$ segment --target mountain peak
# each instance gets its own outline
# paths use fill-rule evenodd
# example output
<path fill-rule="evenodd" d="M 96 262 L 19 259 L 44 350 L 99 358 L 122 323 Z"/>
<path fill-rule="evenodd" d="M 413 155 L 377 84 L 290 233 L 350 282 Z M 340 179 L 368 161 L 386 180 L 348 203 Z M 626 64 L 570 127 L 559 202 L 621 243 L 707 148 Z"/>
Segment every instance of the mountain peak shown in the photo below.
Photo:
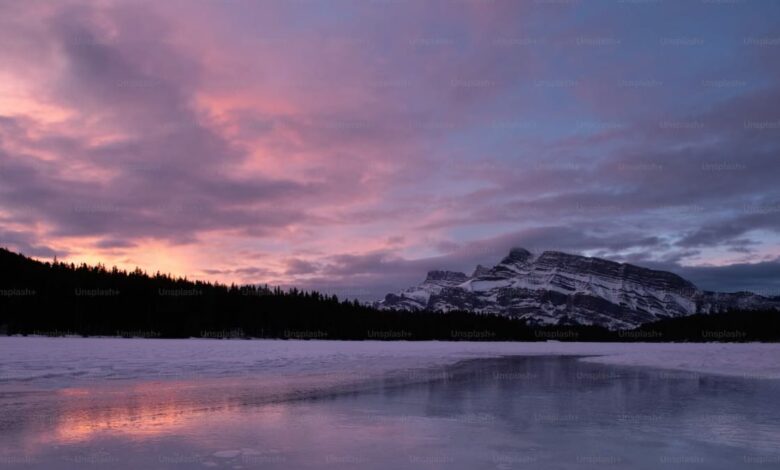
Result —
<path fill-rule="evenodd" d="M 513 247 L 505 258 L 502 259 L 500 264 L 507 264 L 526 263 L 532 258 L 532 254 L 527 250 L 523 248 L 517 247 Z"/>
<path fill-rule="evenodd" d="M 479 266 L 478 264 L 473 272 L 472 277 L 473 278 L 475 278 L 481 276 L 487 275 L 489 274 L 491 270 L 483 265 L 479 264 Z"/>

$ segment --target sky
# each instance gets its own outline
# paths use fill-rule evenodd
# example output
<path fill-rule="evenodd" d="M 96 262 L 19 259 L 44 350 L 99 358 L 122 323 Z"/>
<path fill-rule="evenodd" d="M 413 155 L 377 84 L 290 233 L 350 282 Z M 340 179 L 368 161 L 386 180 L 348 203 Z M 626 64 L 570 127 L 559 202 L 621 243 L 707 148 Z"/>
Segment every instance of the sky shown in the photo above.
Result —
<path fill-rule="evenodd" d="M 559 250 L 671 270 L 707 289 L 780 293 L 780 1 L 758 0 L 269 0 L 74 1 L 0 0 L 0 245 L 34 257 L 166 272 L 198 279 L 314 288 L 365 301 L 422 281 L 428 269 L 472 270 L 476 264 L 493 265 L 515 245 L 536 252 Z"/>

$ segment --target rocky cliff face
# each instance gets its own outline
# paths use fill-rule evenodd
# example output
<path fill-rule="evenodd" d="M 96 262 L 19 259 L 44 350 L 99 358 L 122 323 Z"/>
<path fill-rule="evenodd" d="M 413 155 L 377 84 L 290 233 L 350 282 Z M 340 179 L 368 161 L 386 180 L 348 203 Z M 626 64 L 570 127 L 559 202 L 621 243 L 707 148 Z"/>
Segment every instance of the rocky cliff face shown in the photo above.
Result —
<path fill-rule="evenodd" d="M 730 308 L 765 308 L 780 307 L 780 301 L 748 293 L 725 294 L 702 291 L 690 282 L 670 272 L 658 271 L 597 258 L 591 258 L 548 250 L 537 257 L 523 248 L 514 248 L 500 263 L 490 269 L 479 265 L 471 276 L 459 272 L 431 271 L 421 285 L 407 289 L 397 294 L 389 294 L 376 306 L 386 309 L 447 311 L 464 310 L 522 318 L 533 324 L 578 324 L 603 326 L 611 329 L 632 328 L 641 324 L 665 318 L 720 311 Z"/>

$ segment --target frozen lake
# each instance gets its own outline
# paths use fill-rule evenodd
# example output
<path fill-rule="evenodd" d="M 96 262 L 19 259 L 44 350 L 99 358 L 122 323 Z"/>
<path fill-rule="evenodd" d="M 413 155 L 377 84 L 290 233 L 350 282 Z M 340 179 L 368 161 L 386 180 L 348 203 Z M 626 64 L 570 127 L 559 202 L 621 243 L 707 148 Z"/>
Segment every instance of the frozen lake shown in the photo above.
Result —
<path fill-rule="evenodd" d="M 677 344 L 487 343 L 161 340 L 53 338 L 0 338 L 0 468 L 401 468 L 494 469 L 533 468 L 776 468 L 780 463 L 780 382 L 777 378 L 780 346 L 756 344 Z"/>

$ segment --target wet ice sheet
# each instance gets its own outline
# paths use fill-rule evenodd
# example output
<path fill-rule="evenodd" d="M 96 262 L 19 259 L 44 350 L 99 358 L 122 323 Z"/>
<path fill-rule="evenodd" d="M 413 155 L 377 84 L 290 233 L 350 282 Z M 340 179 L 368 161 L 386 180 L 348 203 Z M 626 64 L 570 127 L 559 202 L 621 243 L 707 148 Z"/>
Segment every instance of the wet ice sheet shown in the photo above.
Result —
<path fill-rule="evenodd" d="M 363 388 L 270 401 L 264 386 L 280 377 L 257 380 L 253 377 L 174 379 L 163 381 L 124 380 L 106 388 L 96 381 L 77 387 L 3 394 L 13 404 L 0 412 L 0 458 L 8 468 L 80 469 L 85 468 L 238 468 L 379 468 L 509 469 L 514 468 L 617 468 L 622 469 L 693 468 L 713 469 L 768 468 L 780 462 L 776 444 L 780 438 L 780 410 L 775 399 L 780 391 L 780 381 L 669 372 L 665 370 L 596 364 L 573 357 L 544 356 L 472 360 L 408 374 L 407 380 L 379 381 Z"/>
<path fill-rule="evenodd" d="M 778 439 L 777 382 L 780 347 L 769 344 L 663 344 L 265 341 L 36 338 L 0 338 L 0 463 L 13 468 L 82 468 L 100 463 L 115 468 L 342 468 L 346 467 L 399 468 L 603 468 L 657 468 L 659 464 L 716 468 L 754 468 L 754 463 L 780 463 L 773 449 Z M 501 362 L 497 356 L 536 356 Z M 460 360 L 479 359 L 464 369 Z"/>

